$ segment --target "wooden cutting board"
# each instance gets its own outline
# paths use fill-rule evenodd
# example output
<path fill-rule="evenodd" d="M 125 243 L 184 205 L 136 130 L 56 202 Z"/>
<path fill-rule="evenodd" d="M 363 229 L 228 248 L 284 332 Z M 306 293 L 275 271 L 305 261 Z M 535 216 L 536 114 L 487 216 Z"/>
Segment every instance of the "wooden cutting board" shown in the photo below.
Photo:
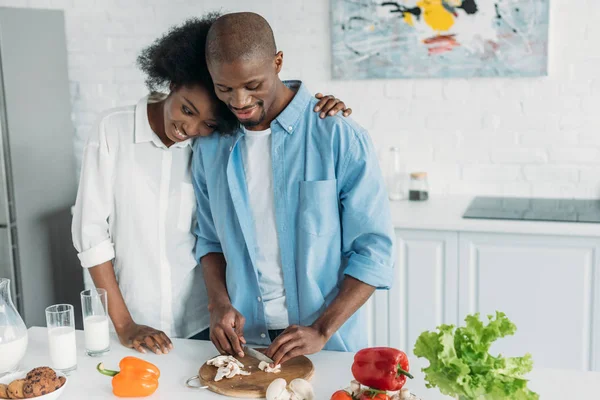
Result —
<path fill-rule="evenodd" d="M 260 361 L 252 357 L 246 355 L 242 358 L 236 357 L 244 366 L 244 370 L 251 372 L 251 375 L 245 376 L 236 376 L 230 379 L 224 378 L 220 382 L 215 382 L 214 379 L 218 368 L 205 364 L 200 368 L 199 373 L 200 381 L 203 386 L 207 386 L 210 391 L 227 396 L 239 398 L 264 398 L 266 395 L 266 389 L 272 381 L 278 378 L 283 378 L 289 383 L 294 379 L 299 378 L 310 380 L 314 373 L 314 367 L 311 361 L 307 357 L 303 356 L 297 357 L 282 364 L 280 373 L 268 373 L 261 371 L 258 367 Z"/>

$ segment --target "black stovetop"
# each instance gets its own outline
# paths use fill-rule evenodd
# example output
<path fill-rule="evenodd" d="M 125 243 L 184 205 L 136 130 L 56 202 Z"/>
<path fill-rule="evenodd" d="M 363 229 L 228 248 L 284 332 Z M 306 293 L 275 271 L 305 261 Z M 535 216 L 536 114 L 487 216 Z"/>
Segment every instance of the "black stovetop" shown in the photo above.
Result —
<path fill-rule="evenodd" d="M 462 218 L 485 219 L 494 219 L 517 220 L 574 222 L 595 223 L 600 223 L 600 200 L 559 199 L 543 198 L 488 197 L 474 197 Z"/>

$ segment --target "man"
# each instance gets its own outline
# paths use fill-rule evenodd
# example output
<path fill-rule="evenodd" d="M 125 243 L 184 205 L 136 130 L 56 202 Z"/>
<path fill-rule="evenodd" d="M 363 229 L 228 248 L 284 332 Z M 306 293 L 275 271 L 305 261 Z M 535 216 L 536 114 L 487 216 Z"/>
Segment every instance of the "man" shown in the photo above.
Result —
<path fill-rule="evenodd" d="M 269 346 L 266 352 L 277 364 L 299 355 L 314 353 L 322 349 L 355 351 L 366 345 L 366 326 L 358 311 L 377 288 L 388 288 L 393 279 L 393 231 L 386 192 L 374 149 L 366 131 L 350 120 L 337 117 L 322 119 L 312 111 L 315 104 L 305 85 L 290 89 L 278 78 L 283 62 L 283 52 L 277 52 L 272 31 L 266 20 L 254 13 L 236 13 L 222 16 L 211 27 L 207 41 L 207 61 L 217 95 L 235 114 L 243 127 L 234 136 L 215 135 L 197 140 L 192 168 L 198 204 L 198 217 L 196 255 L 203 268 L 209 300 L 211 339 L 221 353 L 244 355 L 242 345 L 247 341 Z"/>

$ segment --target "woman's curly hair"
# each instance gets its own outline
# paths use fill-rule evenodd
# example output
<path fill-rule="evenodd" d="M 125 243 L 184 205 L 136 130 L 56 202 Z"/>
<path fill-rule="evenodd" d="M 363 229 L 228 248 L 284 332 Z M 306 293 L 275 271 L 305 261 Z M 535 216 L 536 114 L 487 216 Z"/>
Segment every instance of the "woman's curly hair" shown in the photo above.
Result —
<path fill-rule="evenodd" d="M 206 38 L 210 27 L 221 14 L 213 11 L 200 18 L 192 18 L 187 20 L 181 25 L 175 26 L 151 45 L 142 50 L 137 59 L 138 66 L 146 75 L 146 85 L 151 92 L 163 90 L 171 85 L 178 86 L 185 86 L 200 85 L 208 89 L 210 95 L 218 105 L 217 113 L 218 125 L 218 130 L 224 134 L 233 132 L 239 125 L 238 120 L 225 104 L 218 99 L 214 92 L 213 82 L 209 73 L 205 56 Z"/>

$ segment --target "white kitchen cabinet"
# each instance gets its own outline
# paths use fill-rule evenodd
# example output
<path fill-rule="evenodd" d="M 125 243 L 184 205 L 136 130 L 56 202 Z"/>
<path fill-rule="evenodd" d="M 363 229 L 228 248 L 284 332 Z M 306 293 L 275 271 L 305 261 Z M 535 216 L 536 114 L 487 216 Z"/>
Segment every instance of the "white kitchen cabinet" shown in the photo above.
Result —
<path fill-rule="evenodd" d="M 585 370 L 600 370 L 600 240 L 593 238 L 485 233 L 459 233 L 459 318 L 463 319 L 465 315 L 477 312 L 487 315 L 498 310 L 505 312 L 516 325 L 518 330 L 515 336 L 501 339 L 493 349 L 507 356 L 515 356 L 530 352 L 537 367 Z"/>
<path fill-rule="evenodd" d="M 458 234 L 454 232 L 442 232 L 411 230 L 396 230 L 397 260 L 395 268 L 395 281 L 389 293 L 389 338 L 388 343 L 393 347 L 402 349 L 411 354 L 417 338 L 422 331 L 435 329 L 441 323 L 457 323 L 458 290 Z"/>

